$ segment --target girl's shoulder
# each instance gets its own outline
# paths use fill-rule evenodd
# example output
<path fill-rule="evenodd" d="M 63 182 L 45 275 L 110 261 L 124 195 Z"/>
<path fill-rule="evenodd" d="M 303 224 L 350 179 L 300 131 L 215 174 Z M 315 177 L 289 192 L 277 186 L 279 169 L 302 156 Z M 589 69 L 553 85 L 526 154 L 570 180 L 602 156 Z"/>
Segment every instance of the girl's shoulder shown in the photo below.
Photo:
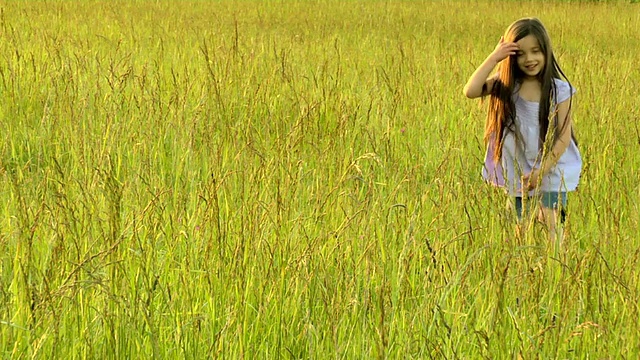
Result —
<path fill-rule="evenodd" d="M 556 103 L 561 103 L 567 100 L 576 93 L 576 89 L 568 81 L 557 78 L 554 78 L 553 96 L 556 100 Z"/>

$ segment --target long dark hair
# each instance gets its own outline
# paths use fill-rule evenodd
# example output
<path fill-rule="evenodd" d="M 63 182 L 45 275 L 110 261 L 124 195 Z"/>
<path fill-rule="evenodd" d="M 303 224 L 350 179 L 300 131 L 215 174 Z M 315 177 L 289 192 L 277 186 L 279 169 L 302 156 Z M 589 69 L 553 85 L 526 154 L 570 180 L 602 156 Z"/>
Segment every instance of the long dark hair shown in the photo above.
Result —
<path fill-rule="evenodd" d="M 539 113 L 540 135 L 538 146 L 550 149 L 564 129 L 558 129 L 558 120 L 555 111 L 555 100 L 557 91 L 554 79 L 563 78 L 571 86 L 566 76 L 561 69 L 553 53 L 549 36 L 541 21 L 536 18 L 524 18 L 516 21 L 508 27 L 504 36 L 504 42 L 516 42 L 529 35 L 533 35 L 537 39 L 540 49 L 545 57 L 544 67 L 537 76 L 541 86 L 541 93 Z M 485 143 L 492 138 L 495 143 L 493 158 L 497 162 L 501 157 L 505 130 L 515 132 L 515 104 L 513 98 L 516 82 L 524 77 L 524 73 L 519 68 L 517 62 L 517 55 L 512 55 L 503 60 L 498 69 L 498 76 L 491 90 L 488 113 L 485 129 Z M 554 130 L 548 140 L 547 133 L 550 127 Z M 569 123 L 565 120 L 564 127 Z"/>

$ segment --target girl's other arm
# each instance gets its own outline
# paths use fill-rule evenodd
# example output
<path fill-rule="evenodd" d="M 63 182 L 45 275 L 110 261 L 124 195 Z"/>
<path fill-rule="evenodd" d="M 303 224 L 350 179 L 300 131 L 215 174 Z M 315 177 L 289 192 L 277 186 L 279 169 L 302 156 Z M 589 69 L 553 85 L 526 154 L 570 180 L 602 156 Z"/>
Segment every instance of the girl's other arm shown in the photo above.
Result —
<path fill-rule="evenodd" d="M 476 70 L 469 79 L 464 88 L 464 95 L 471 99 L 488 95 L 492 89 L 497 76 L 490 78 L 488 77 L 497 64 L 509 56 L 515 55 L 519 47 L 516 43 L 508 43 L 501 37 L 500 41 L 494 50 Z"/>
<path fill-rule="evenodd" d="M 532 190 L 538 186 L 540 179 L 552 169 L 557 163 L 557 162 L 567 149 L 572 139 L 570 106 L 569 108 L 570 99 L 558 104 L 557 112 L 558 120 L 558 127 L 561 131 L 559 136 L 548 155 L 544 160 L 540 168 L 536 168 L 531 172 L 524 176 L 522 180 L 523 184 L 528 184 L 528 189 Z"/>
<path fill-rule="evenodd" d="M 551 168 L 555 166 L 557 162 L 564 153 L 572 141 L 572 123 L 570 107 L 571 98 L 558 104 L 557 111 L 559 135 L 555 143 L 551 149 L 550 153 L 541 170 L 542 174 L 546 174 Z"/>

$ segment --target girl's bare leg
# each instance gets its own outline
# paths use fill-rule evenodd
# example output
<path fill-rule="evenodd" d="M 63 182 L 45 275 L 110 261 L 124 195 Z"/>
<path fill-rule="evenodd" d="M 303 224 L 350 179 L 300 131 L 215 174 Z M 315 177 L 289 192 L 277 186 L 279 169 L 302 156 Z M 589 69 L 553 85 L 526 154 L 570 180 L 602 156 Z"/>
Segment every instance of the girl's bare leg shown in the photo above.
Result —
<path fill-rule="evenodd" d="M 562 227 L 558 220 L 559 212 L 557 209 L 541 207 L 542 216 L 544 222 L 547 227 L 550 241 L 558 246 L 562 244 L 563 234 Z"/>
<path fill-rule="evenodd" d="M 521 241 L 523 236 L 523 232 L 522 215 L 520 215 L 516 222 L 514 230 L 515 236 L 515 241 Z M 508 199 L 505 208 L 508 213 L 514 213 L 516 212 L 516 208 L 513 202 L 513 199 Z"/>

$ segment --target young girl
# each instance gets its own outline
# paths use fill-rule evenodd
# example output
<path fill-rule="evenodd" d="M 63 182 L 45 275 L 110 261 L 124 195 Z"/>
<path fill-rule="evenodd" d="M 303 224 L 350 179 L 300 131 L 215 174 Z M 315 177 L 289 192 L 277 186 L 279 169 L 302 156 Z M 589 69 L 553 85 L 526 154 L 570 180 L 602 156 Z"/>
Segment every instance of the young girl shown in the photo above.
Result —
<path fill-rule="evenodd" d="M 503 186 L 514 199 L 518 217 L 522 217 L 524 196 L 526 203 L 539 202 L 551 236 L 555 236 L 556 220 L 560 214 L 560 221 L 564 222 L 564 209 L 567 204 L 567 192 L 575 190 L 578 184 L 582 165 L 581 156 L 572 130 L 571 107 L 572 97 L 575 91 L 560 68 L 553 53 L 548 35 L 542 23 L 537 18 L 523 18 L 510 25 L 494 50 L 472 75 L 463 89 L 468 98 L 490 96 L 485 135 L 487 150 L 483 175 L 486 180 L 498 186 Z M 498 65 L 497 73 L 490 77 L 491 72 Z"/>

